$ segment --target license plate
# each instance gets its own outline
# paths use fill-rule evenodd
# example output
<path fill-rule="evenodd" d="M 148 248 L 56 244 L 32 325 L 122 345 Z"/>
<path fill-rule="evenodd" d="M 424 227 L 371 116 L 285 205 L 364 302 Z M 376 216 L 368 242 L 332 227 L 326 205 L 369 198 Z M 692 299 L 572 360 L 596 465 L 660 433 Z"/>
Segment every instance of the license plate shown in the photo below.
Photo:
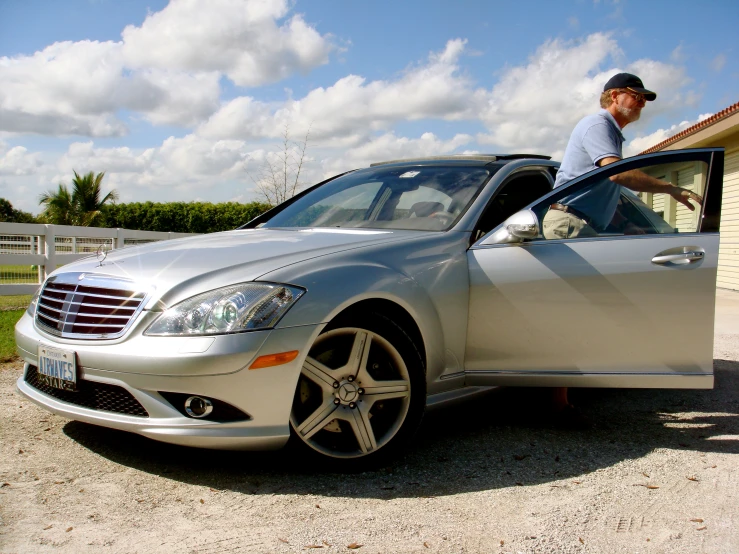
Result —
<path fill-rule="evenodd" d="M 64 390 L 73 391 L 77 390 L 76 356 L 74 351 L 65 350 L 44 345 L 38 345 L 38 373 L 41 381 L 47 385 L 56 388 Z"/>

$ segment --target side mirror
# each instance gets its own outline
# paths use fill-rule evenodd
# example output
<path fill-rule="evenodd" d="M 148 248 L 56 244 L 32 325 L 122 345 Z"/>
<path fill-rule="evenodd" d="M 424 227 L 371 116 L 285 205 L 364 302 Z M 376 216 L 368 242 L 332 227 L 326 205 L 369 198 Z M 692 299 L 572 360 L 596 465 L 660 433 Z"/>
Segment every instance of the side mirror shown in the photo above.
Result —
<path fill-rule="evenodd" d="M 519 243 L 525 240 L 538 237 L 540 233 L 538 219 L 532 210 L 523 210 L 511 216 L 493 233 L 480 243 L 482 245 L 489 245 Z"/>

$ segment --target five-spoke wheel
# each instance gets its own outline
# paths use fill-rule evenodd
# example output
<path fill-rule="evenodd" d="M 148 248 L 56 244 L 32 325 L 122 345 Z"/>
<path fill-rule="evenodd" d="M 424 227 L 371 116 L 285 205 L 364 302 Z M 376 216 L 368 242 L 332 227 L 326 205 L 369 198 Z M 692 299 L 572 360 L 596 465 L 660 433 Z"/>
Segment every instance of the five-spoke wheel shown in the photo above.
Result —
<path fill-rule="evenodd" d="M 388 319 L 374 317 L 360 326 L 343 326 L 332 329 L 320 335 L 312 347 L 303 365 L 293 404 L 291 424 L 294 433 L 301 442 L 320 454 L 333 458 L 355 458 L 368 457 L 397 439 L 402 430 L 408 427 L 416 428 L 425 402 L 425 391 L 422 368 L 417 350 L 408 337 Z M 378 331 L 381 323 L 385 323 L 383 331 Z M 424 397 L 418 401 L 418 393 Z"/>

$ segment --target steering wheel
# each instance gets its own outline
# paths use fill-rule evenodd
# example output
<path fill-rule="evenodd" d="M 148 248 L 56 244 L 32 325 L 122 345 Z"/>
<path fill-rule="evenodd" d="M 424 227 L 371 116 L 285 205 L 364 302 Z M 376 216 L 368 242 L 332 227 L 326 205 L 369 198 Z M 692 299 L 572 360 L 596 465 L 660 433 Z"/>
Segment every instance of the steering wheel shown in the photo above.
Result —
<path fill-rule="evenodd" d="M 429 215 L 428 217 L 432 218 L 437 221 L 441 223 L 444 227 L 448 226 L 453 221 L 455 217 L 454 215 L 444 211 L 438 211 L 440 212 L 435 212 Z"/>

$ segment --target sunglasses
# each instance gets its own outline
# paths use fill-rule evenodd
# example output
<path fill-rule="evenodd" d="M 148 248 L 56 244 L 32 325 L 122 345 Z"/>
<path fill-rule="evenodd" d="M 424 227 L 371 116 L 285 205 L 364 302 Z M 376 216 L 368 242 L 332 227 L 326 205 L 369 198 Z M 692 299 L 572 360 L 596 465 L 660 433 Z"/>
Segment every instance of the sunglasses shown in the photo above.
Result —
<path fill-rule="evenodd" d="M 644 94 L 634 92 L 630 90 L 626 89 L 622 89 L 621 92 L 625 93 L 631 96 L 637 103 L 641 103 L 646 102 L 646 98 Z"/>

